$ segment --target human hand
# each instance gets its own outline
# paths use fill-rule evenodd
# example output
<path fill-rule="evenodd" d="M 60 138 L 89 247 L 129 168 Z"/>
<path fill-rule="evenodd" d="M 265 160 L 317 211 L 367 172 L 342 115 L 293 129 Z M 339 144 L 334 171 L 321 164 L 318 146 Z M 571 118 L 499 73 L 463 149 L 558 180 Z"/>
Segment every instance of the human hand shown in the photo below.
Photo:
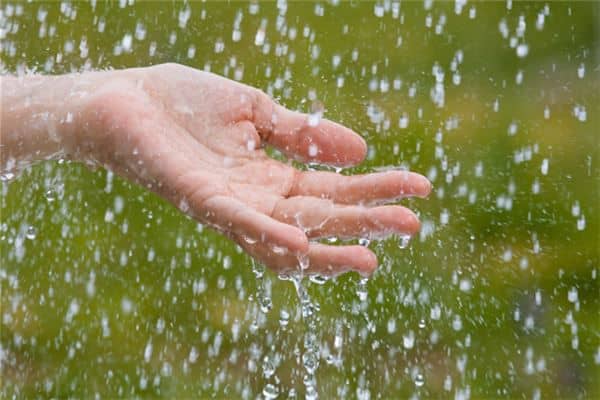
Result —
<path fill-rule="evenodd" d="M 331 246 L 308 241 L 319 238 L 381 237 L 391 234 L 413 235 L 419 228 L 418 218 L 408 209 L 398 205 L 376 206 L 408 196 L 428 196 L 431 185 L 422 175 L 401 171 L 391 171 L 358 176 L 344 176 L 329 172 L 301 171 L 267 156 L 263 146 L 272 146 L 293 159 L 339 166 L 349 166 L 361 163 L 366 153 L 366 144 L 357 134 L 342 126 L 324 119 L 310 123 L 307 115 L 287 110 L 256 89 L 212 74 L 175 64 L 165 64 L 146 68 L 81 74 L 79 79 L 87 79 L 86 91 L 90 94 L 77 99 L 76 128 L 64 145 L 72 158 L 102 165 L 154 191 L 197 220 L 218 230 L 236 242 L 248 253 L 278 273 L 286 273 L 299 269 L 299 260 L 308 260 L 307 274 L 335 275 L 352 269 L 367 276 L 377 267 L 376 257 L 368 248 L 361 246 Z"/>

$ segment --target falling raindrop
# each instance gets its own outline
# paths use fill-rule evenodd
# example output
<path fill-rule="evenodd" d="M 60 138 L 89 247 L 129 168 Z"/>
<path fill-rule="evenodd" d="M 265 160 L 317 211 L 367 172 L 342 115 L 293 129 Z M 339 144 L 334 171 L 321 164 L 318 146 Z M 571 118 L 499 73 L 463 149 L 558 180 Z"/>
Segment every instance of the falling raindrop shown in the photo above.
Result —
<path fill-rule="evenodd" d="M 516 48 L 516 53 L 519 58 L 523 58 L 527 56 L 529 52 L 529 47 L 527 44 L 523 43 L 521 44 L 519 44 Z"/>
<path fill-rule="evenodd" d="M 357 284 L 356 293 L 360 300 L 361 301 L 366 301 L 368 294 L 367 288 L 368 278 L 361 278 L 358 282 Z"/>
<path fill-rule="evenodd" d="M 414 382 L 417 387 L 421 387 L 423 386 L 425 382 L 423 374 L 419 373 L 415 376 Z"/>
<path fill-rule="evenodd" d="M 281 309 L 280 314 L 279 322 L 282 327 L 286 327 L 289 323 L 290 315 L 286 310 L 282 310 Z"/>
<path fill-rule="evenodd" d="M 308 125 L 312 127 L 318 126 L 323 116 L 324 110 L 324 104 L 318 101 L 314 101 L 311 106 L 311 108 L 310 112 L 308 116 Z"/>
<path fill-rule="evenodd" d="M 271 399 L 275 399 L 278 397 L 279 393 L 279 389 L 273 384 L 269 383 L 268 382 L 263 389 L 262 393 L 265 398 L 271 400 Z"/>
<path fill-rule="evenodd" d="M 36 238 L 37 234 L 37 230 L 35 226 L 29 225 L 27 228 L 25 235 L 27 239 L 32 240 L 33 240 Z"/>
<path fill-rule="evenodd" d="M 359 238 L 358 240 L 358 244 L 365 247 L 368 247 L 371 241 L 367 238 Z"/>

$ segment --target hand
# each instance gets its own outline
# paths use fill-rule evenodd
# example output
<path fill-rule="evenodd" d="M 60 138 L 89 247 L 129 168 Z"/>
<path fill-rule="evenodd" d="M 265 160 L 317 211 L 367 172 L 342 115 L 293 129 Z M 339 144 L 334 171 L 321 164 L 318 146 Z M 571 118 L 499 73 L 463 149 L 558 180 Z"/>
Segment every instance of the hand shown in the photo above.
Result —
<path fill-rule="evenodd" d="M 308 241 L 329 236 L 342 238 L 383 236 L 393 234 L 412 235 L 419 230 L 419 219 L 409 210 L 400 206 L 371 206 L 409 196 L 428 196 L 431 184 L 421 175 L 400 171 L 395 171 L 348 177 L 328 172 L 301 172 L 291 166 L 268 157 L 263 148 L 268 145 L 297 160 L 349 167 L 361 162 L 366 154 L 366 145 L 362 138 L 347 128 L 323 119 L 310 124 L 307 115 L 287 110 L 275 103 L 261 91 L 212 74 L 174 64 L 166 64 L 153 67 L 96 73 L 84 73 L 77 79 L 86 79 L 86 96 L 79 97 L 74 107 L 77 127 L 63 145 L 73 158 L 101 164 L 163 196 L 185 213 L 227 235 L 251 255 L 278 273 L 284 273 L 299 269 L 299 260 L 308 264 L 307 274 L 316 273 L 329 276 L 352 270 L 368 275 L 377 267 L 376 256 L 364 246 L 330 246 Z"/>

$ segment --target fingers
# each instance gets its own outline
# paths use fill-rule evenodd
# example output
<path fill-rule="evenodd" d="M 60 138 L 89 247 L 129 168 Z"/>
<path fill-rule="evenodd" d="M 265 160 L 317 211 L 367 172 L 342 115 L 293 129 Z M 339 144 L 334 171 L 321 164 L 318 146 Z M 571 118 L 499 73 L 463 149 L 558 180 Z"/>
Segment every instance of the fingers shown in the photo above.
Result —
<path fill-rule="evenodd" d="M 199 216 L 205 221 L 219 229 L 238 236 L 244 241 L 251 243 L 268 243 L 272 248 L 290 252 L 294 254 L 306 253 L 308 249 L 308 241 L 303 231 L 293 226 L 278 221 L 249 207 L 240 201 L 230 197 L 218 195 L 209 198 L 202 203 L 202 209 L 205 215 Z"/>
<path fill-rule="evenodd" d="M 252 244 L 238 238 L 235 239 L 245 251 L 276 272 L 280 274 L 302 271 L 304 275 L 316 274 L 329 277 L 336 276 L 346 272 L 355 271 L 364 276 L 370 276 L 377 267 L 377 260 L 375 254 L 367 248 L 362 246 L 331 246 L 315 243 L 310 244 L 306 256 L 308 260 L 307 269 L 301 270 L 299 259 L 295 254 L 277 252 L 265 244 L 257 243 Z"/>
<path fill-rule="evenodd" d="M 424 197 L 428 196 L 431 190 L 431 183 L 422 175 L 406 171 L 389 171 L 364 175 L 346 176 L 330 172 L 323 172 L 309 171 L 299 174 L 290 192 L 290 196 L 314 196 L 329 199 L 342 204 L 366 204 L 396 200 L 400 198 L 413 196 Z"/>
<path fill-rule="evenodd" d="M 364 276 L 368 276 L 372 274 L 377 267 L 377 259 L 374 253 L 364 246 L 330 246 L 317 243 L 310 244 L 309 255 L 309 266 L 307 270 L 308 274 L 317 274 L 325 276 L 335 276 L 348 271 L 355 271 Z"/>
<path fill-rule="evenodd" d="M 272 216 L 282 222 L 297 226 L 305 231 L 306 235 L 310 238 L 333 237 L 343 238 L 362 237 L 376 238 L 387 236 L 391 234 L 412 235 L 419 231 L 420 225 L 418 218 L 413 212 L 403 206 L 385 206 L 370 208 L 359 206 L 344 206 L 336 205 L 329 200 L 319 199 L 312 197 L 294 197 L 278 201 Z"/>
<path fill-rule="evenodd" d="M 364 159 L 367 149 L 365 141 L 357 134 L 351 130 L 331 121 L 288 110 L 277 104 L 264 93 L 257 90 L 253 115 L 254 123 L 258 132 L 265 141 L 289 156 L 305 162 L 314 162 L 338 166 L 349 166 L 358 164 Z"/>

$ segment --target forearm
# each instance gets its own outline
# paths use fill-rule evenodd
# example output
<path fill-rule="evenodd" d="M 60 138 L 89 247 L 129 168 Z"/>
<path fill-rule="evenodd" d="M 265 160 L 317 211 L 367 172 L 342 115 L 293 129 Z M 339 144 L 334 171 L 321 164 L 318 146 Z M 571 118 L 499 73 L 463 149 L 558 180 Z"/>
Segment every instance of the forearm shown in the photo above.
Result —
<path fill-rule="evenodd" d="M 79 105 L 82 99 L 89 94 L 94 80 L 83 79 L 81 73 L 58 76 L 50 76 L 34 75 L 17 77 L 11 76 L 0 76 L 1 104 L 0 135 L 0 171 L 16 171 L 34 162 L 66 156 L 72 147 L 78 124 Z"/>

